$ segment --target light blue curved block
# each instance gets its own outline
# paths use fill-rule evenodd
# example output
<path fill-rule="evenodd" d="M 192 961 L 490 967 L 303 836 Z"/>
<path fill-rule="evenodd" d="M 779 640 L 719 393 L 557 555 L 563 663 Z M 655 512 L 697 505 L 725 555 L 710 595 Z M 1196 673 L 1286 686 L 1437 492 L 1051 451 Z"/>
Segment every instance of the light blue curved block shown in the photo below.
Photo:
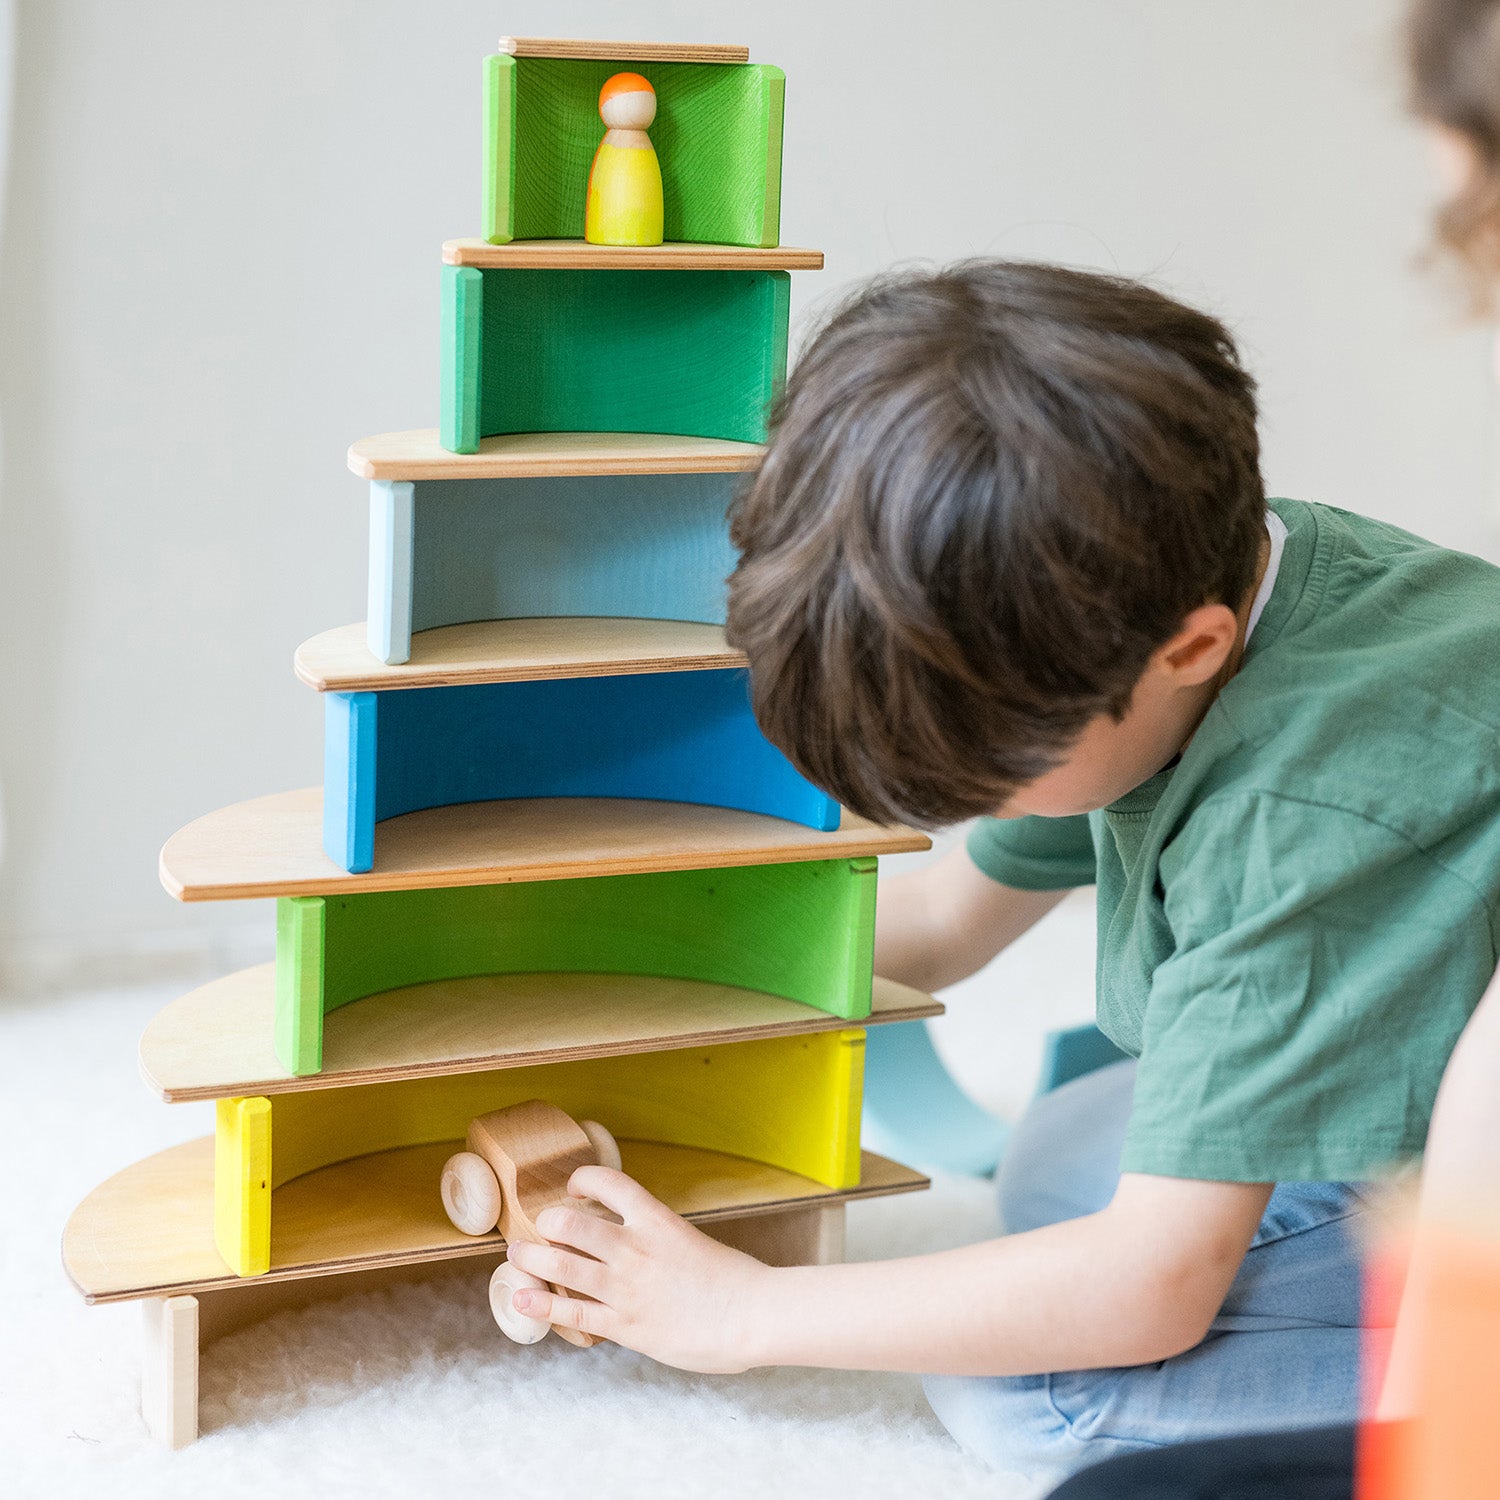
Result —
<path fill-rule="evenodd" d="M 423 808 L 494 799 L 550 797 L 642 798 L 720 806 L 767 814 L 827 832 L 839 826 L 840 806 L 802 777 L 760 731 L 750 709 L 747 673 L 740 668 L 605 677 L 571 678 L 348 694 L 326 693 L 324 844 L 327 854 L 352 874 L 372 868 L 377 822 Z"/>
<path fill-rule="evenodd" d="M 866 1148 L 922 1167 L 980 1176 L 992 1174 L 999 1161 L 1009 1132 L 1006 1124 L 982 1108 L 960 1089 L 937 1053 L 925 1020 L 869 1028 L 866 1039 L 862 1140 Z"/>
<path fill-rule="evenodd" d="M 1121 1050 L 1092 1022 L 1073 1027 L 1050 1032 L 1045 1039 L 1043 1062 L 1038 1094 L 1046 1094 L 1068 1082 L 1102 1068 L 1127 1059 L 1129 1055 Z"/>
<path fill-rule="evenodd" d="M 727 511 L 744 474 L 564 476 L 539 478 L 372 482 L 368 643 L 373 654 L 391 665 L 409 660 L 412 632 L 477 620 L 568 616 L 653 618 L 723 624 L 726 616 L 726 580 L 737 559 L 728 537 Z"/>
<path fill-rule="evenodd" d="M 921 1166 L 986 1177 L 996 1170 L 1009 1134 L 1009 1127 L 973 1101 L 954 1080 L 936 1050 L 925 1020 L 871 1028 L 867 1034 L 862 1138 L 865 1148 Z M 1046 1094 L 1065 1083 L 1127 1057 L 1093 1023 L 1048 1033 L 1037 1094 Z"/>

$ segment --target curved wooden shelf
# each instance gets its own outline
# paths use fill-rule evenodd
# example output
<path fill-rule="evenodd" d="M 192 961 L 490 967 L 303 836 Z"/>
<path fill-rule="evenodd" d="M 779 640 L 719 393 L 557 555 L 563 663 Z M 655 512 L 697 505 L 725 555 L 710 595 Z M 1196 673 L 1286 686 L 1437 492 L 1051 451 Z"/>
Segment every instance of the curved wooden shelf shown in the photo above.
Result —
<path fill-rule="evenodd" d="M 839 829 L 824 833 L 764 815 L 681 803 L 611 799 L 548 798 L 461 804 L 406 814 L 381 824 L 381 846 L 373 869 L 360 874 L 345 873 L 322 849 L 322 791 L 317 787 L 244 801 L 205 815 L 171 836 L 160 853 L 159 872 L 163 887 L 178 900 L 196 901 L 478 885 L 678 869 L 704 869 L 916 851 L 931 847 L 927 836 L 909 830 L 881 828 L 845 810 Z"/>
<path fill-rule="evenodd" d="M 462 238 L 443 243 L 443 263 L 485 269 L 533 269 L 537 268 L 590 269 L 752 270 L 820 270 L 825 264 L 822 250 L 786 246 L 755 247 L 677 241 L 646 247 L 595 245 L 579 239 L 533 239 L 494 244 L 480 238 Z"/>
<path fill-rule="evenodd" d="M 461 1143 L 454 1141 L 378 1152 L 307 1173 L 276 1190 L 271 1270 L 251 1283 L 232 1274 L 217 1251 L 213 1239 L 214 1140 L 206 1137 L 159 1153 L 127 1168 L 97 1187 L 75 1210 L 63 1232 L 62 1253 L 67 1274 L 88 1302 L 96 1303 L 284 1281 L 343 1272 L 492 1254 L 504 1247 L 497 1233 L 475 1239 L 451 1228 L 436 1192 L 442 1163 Z M 864 1153 L 859 1186 L 835 1191 L 791 1172 L 716 1152 L 626 1139 L 620 1142 L 624 1168 L 675 1210 L 698 1222 L 744 1217 L 920 1190 L 929 1179 L 884 1158 Z"/>
<path fill-rule="evenodd" d="M 354 443 L 348 451 L 348 467 L 358 476 L 372 480 L 405 481 L 452 479 L 747 472 L 756 468 L 763 452 L 762 445 L 731 440 L 645 433 L 574 432 L 505 434 L 481 439 L 477 453 L 455 454 L 440 446 L 437 429 L 429 428 L 375 435 Z"/>
<path fill-rule="evenodd" d="M 389 990 L 331 1012 L 325 1020 L 323 1072 L 297 1077 L 277 1060 L 272 1040 L 276 965 L 266 963 L 214 981 L 167 1005 L 149 1024 L 140 1041 L 139 1064 L 144 1081 L 167 1102 L 292 1092 L 654 1051 L 908 1021 L 942 1014 L 943 1005 L 921 992 L 876 978 L 870 1016 L 854 1022 L 791 1000 L 728 985 L 629 975 L 542 973 L 499 975 L 431 982 Z"/>
<path fill-rule="evenodd" d="M 370 651 L 364 622 L 330 630 L 303 642 L 294 655 L 294 669 L 299 680 L 319 691 L 353 692 L 580 677 L 613 676 L 743 667 L 745 656 L 726 645 L 723 626 L 681 621 L 587 617 L 550 617 L 482 621 L 436 628 L 413 635 L 410 660 L 394 666 L 384 663 Z"/>

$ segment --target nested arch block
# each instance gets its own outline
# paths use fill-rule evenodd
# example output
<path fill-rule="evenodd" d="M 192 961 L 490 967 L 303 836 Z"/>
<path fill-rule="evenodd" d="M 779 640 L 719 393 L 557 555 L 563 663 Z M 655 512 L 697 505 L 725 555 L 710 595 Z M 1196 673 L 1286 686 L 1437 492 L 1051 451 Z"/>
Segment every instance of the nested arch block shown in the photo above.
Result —
<path fill-rule="evenodd" d="M 321 1071 L 324 1015 L 373 994 L 431 982 L 491 974 L 576 973 L 653 976 L 723 984 L 791 999 L 845 1019 L 860 1020 L 870 1015 L 877 860 L 861 858 L 326 897 L 283 898 L 278 902 L 277 943 L 276 1051 L 281 1063 L 300 1077 Z"/>
<path fill-rule="evenodd" d="M 440 367 L 440 441 L 452 453 L 475 453 L 483 436 L 525 432 L 653 432 L 752 442 L 764 441 L 768 412 L 786 376 L 789 278 L 785 271 L 704 271 L 585 269 L 488 269 L 443 267 Z"/>
<path fill-rule="evenodd" d="M 667 619 L 723 625 L 726 615 L 726 578 L 736 565 L 726 515 L 742 476 L 732 472 L 371 482 L 371 505 L 368 643 L 373 655 L 390 665 L 409 661 L 413 632 L 479 620 L 574 616 Z"/>
<path fill-rule="evenodd" d="M 767 814 L 828 832 L 839 825 L 839 805 L 801 776 L 755 725 L 743 668 L 446 686 L 373 693 L 325 693 L 324 849 L 349 873 L 369 871 L 374 863 L 376 823 L 411 811 L 460 803 L 547 797 L 603 797 L 685 802 Z"/>
<path fill-rule="evenodd" d="M 335 1163 L 408 1147 L 461 1140 L 472 1117 L 530 1099 L 543 1099 L 576 1118 L 598 1119 L 619 1138 L 702 1148 L 776 1166 L 832 1188 L 854 1187 L 860 1181 L 859 1126 L 864 1031 L 852 1030 L 488 1072 L 219 1102 L 215 1161 L 215 1242 L 226 1263 L 240 1276 L 263 1274 L 270 1265 L 277 1192 L 296 1179 Z M 434 1177 L 431 1224 L 411 1226 L 426 1239 L 447 1224 Z M 237 1128 L 247 1118 L 257 1122 L 254 1132 Z"/>
<path fill-rule="evenodd" d="M 624 68 L 643 74 L 657 92 L 657 114 L 649 132 L 662 169 L 665 240 L 769 247 L 778 244 L 785 74 L 774 66 L 498 56 L 484 59 L 484 235 L 490 240 L 582 238 L 587 184 L 591 162 L 604 130 L 597 108 L 603 82 Z"/>

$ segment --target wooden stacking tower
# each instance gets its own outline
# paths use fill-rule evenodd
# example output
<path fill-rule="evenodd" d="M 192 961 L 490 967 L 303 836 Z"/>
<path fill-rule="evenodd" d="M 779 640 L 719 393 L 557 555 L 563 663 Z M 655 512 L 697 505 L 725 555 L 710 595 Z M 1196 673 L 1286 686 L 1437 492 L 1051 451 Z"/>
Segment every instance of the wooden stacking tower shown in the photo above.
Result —
<path fill-rule="evenodd" d="M 371 489 L 370 620 L 307 641 L 295 669 L 326 704 L 324 787 L 245 801 L 190 823 L 161 852 L 162 883 L 181 901 L 276 897 L 276 959 L 188 993 L 157 1016 L 141 1041 L 142 1074 L 163 1100 L 216 1100 L 216 1134 L 141 1161 L 98 1187 L 75 1212 L 63 1239 L 66 1269 L 89 1302 L 143 1300 L 147 1323 L 142 1410 L 156 1435 L 176 1446 L 196 1436 L 199 1344 L 276 1308 L 501 1258 L 499 1234 L 470 1238 L 448 1223 L 438 1195 L 439 1170 L 473 1116 L 533 1097 L 602 1122 L 620 1138 L 625 1170 L 710 1232 L 778 1262 L 839 1256 L 845 1202 L 926 1186 L 920 1174 L 858 1149 L 865 1027 L 936 1014 L 928 996 L 871 979 L 876 855 L 925 847 L 926 839 L 842 813 L 758 733 L 742 659 L 724 640 L 728 501 L 759 456 L 768 407 L 785 375 L 788 270 L 821 267 L 821 253 L 779 246 L 782 75 L 738 50 L 515 41 L 486 61 L 485 238 L 444 246 L 441 427 L 355 443 L 349 462 Z M 592 247 L 579 241 L 600 84 L 625 65 L 656 87 L 667 243 L 649 248 Z"/>

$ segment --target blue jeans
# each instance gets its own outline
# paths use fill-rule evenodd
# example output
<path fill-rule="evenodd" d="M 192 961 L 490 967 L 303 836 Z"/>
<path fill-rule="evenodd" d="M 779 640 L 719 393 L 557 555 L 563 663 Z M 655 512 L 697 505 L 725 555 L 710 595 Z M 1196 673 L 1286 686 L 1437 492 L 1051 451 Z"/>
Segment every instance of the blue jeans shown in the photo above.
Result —
<path fill-rule="evenodd" d="M 1056 1479 L 1104 1458 L 1188 1440 L 1347 1422 L 1356 1417 L 1361 1275 L 1351 1223 L 1364 1211 L 1365 1196 L 1355 1184 L 1283 1183 L 1276 1186 L 1248 1253 L 1206 1338 L 1190 1351 L 1157 1364 L 1017 1377 L 928 1377 L 924 1386 L 939 1419 L 967 1451 L 992 1467 Z M 1000 1215 L 1010 1233 L 1099 1211 L 1114 1195 L 1136 1064 L 1123 1061 L 1071 1082 L 1036 1100 L 1013 1137 L 999 1175 Z"/>

